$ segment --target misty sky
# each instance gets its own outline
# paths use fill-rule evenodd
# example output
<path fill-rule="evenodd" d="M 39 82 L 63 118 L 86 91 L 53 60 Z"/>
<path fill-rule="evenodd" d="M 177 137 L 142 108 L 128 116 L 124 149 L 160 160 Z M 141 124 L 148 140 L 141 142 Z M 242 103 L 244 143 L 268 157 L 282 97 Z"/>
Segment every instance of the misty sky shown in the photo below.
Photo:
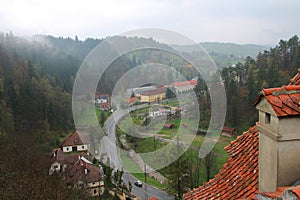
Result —
<path fill-rule="evenodd" d="M 94 37 L 101 38 L 118 34 L 135 29 L 144 28 L 160 28 L 172 30 L 185 35 L 197 42 L 210 41 L 227 42 L 231 42 L 243 44 L 247 43 L 266 44 L 277 44 L 280 39 L 287 39 L 294 35 L 299 35 L 300 31 L 300 0 L 183 0 L 153 0 L 149 1 L 137 0 L 89 0 L 83 1 L 75 0 L 71 1 L 55 0 L 3 0 L 0 4 L 0 32 L 7 32 L 12 31 L 15 35 L 26 36 L 36 34 L 43 34 L 66 37 L 69 36 L 73 38 L 77 34 L 80 40 L 89 37 Z"/>

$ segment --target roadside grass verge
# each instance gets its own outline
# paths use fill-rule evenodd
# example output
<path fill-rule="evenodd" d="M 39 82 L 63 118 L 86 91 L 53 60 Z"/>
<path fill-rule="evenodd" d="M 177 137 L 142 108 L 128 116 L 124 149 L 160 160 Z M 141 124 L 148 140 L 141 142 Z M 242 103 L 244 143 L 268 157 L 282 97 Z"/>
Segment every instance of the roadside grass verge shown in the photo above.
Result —
<path fill-rule="evenodd" d="M 124 165 L 126 169 L 130 172 L 140 172 L 138 173 L 131 173 L 131 175 L 135 177 L 137 179 L 143 182 L 145 182 L 145 175 L 138 165 L 129 157 L 124 155 L 122 156 L 121 154 L 121 158 Z M 146 183 L 157 188 L 161 189 L 165 189 L 167 186 L 164 184 L 162 184 L 154 178 L 147 175 L 146 179 Z"/>

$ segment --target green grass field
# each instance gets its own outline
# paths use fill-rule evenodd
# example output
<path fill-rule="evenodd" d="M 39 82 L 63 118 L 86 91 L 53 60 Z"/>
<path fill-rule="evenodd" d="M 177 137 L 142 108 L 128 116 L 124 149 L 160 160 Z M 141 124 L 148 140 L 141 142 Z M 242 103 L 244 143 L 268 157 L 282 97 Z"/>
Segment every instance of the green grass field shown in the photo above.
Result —
<path fill-rule="evenodd" d="M 123 157 L 121 154 L 121 158 L 124 165 L 126 169 L 130 172 L 140 172 L 138 173 L 131 173 L 135 178 L 143 182 L 145 182 L 145 175 L 138 165 L 129 157 L 124 155 Z M 146 183 L 153 186 L 158 188 L 163 189 L 167 187 L 165 184 L 162 184 L 152 177 L 147 176 L 146 179 Z"/>
<path fill-rule="evenodd" d="M 193 138 L 192 144 L 189 149 L 189 155 L 193 157 L 193 160 L 197 160 L 199 155 L 199 150 L 205 138 L 205 135 L 194 135 L 190 133 L 191 128 L 193 131 L 193 119 L 183 119 L 181 123 L 181 119 L 172 119 L 165 122 L 166 123 L 174 124 L 176 127 L 172 129 L 162 128 L 163 123 L 158 123 L 154 126 L 154 130 L 161 130 L 156 134 L 163 138 L 169 139 L 173 139 L 177 136 L 178 130 L 181 124 L 185 123 L 189 124 L 187 128 L 182 128 L 181 138 Z M 222 167 L 229 157 L 228 153 L 224 149 L 225 146 L 229 145 L 231 141 L 235 139 L 224 136 L 220 136 L 217 141 L 213 149 L 214 153 L 214 166 L 211 172 L 212 178 Z M 165 141 L 164 142 L 154 137 L 149 137 L 147 138 L 133 138 L 129 141 L 129 145 L 138 153 L 143 153 L 152 152 L 156 150 L 161 148 L 169 143 Z M 134 161 L 129 158 L 122 158 L 122 159 L 126 167 L 135 171 L 141 170 Z M 140 125 L 141 116 L 149 110 L 144 109 L 141 111 L 136 111 L 131 113 L 132 121 Z M 158 182 L 152 178 L 147 178 L 147 183 L 159 188 L 164 188 L 168 186 L 162 185 Z M 144 173 L 135 173 L 133 174 L 138 180 L 144 181 Z M 206 181 L 205 171 L 202 168 L 201 175 L 199 181 L 201 183 Z M 168 178 L 168 166 L 167 168 L 159 170 L 160 173 Z M 129 118 L 125 118 L 120 122 L 129 125 Z M 120 130 L 118 131 L 118 135 L 126 134 Z M 151 135 L 150 130 L 149 133 L 143 133 Z"/>

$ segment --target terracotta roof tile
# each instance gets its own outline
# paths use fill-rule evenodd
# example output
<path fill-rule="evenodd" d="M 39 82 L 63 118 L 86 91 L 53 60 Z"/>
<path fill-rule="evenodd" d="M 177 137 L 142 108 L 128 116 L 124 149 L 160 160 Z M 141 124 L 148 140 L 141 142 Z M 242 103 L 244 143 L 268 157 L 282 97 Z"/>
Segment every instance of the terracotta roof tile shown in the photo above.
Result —
<path fill-rule="evenodd" d="M 277 116 L 282 117 L 294 115 L 300 115 L 300 85 L 290 85 L 288 86 L 284 86 L 280 88 L 277 88 L 263 89 L 262 93 L 258 99 L 255 104 L 258 104 L 262 98 L 263 96 L 269 102 Z"/>
<path fill-rule="evenodd" d="M 133 98 L 129 98 L 128 101 L 129 105 L 131 103 L 133 103 L 139 100 L 139 98 L 137 97 L 131 97 Z"/>
<path fill-rule="evenodd" d="M 211 199 L 248 199 L 254 197 L 254 194 L 258 192 L 258 131 L 256 127 L 252 127 L 246 132 L 245 132 L 229 145 L 224 148 L 229 154 L 231 156 L 224 165 L 223 167 L 215 177 L 201 186 L 190 191 L 184 195 L 184 200 Z"/>
<path fill-rule="evenodd" d="M 290 85 L 300 85 L 300 68 L 298 68 L 298 73 L 291 79 L 290 80 L 289 86 Z"/>
<path fill-rule="evenodd" d="M 259 194 L 266 197 L 272 198 L 276 198 L 282 195 L 285 190 L 289 188 L 290 187 L 278 187 L 276 192 L 261 193 L 259 193 Z"/>
<path fill-rule="evenodd" d="M 270 193 L 259 193 L 258 188 L 258 140 L 258 131 L 255 126 L 239 136 L 227 146 L 224 149 L 229 153 L 230 157 L 216 176 L 208 182 L 205 183 L 201 186 L 190 191 L 183 196 L 183 200 L 212 199 L 258 199 L 256 194 L 271 198 L 277 198 L 283 195 L 283 194 L 287 189 L 295 194 L 300 200 L 300 186 L 292 187 L 279 187 L 276 192 Z M 297 74 L 291 79 L 290 85 L 277 88 L 263 89 L 262 93 L 255 103 L 257 105 L 263 96 L 270 104 L 278 117 L 281 117 L 293 115 L 300 115 L 300 67 Z"/>
<path fill-rule="evenodd" d="M 51 157 L 51 161 L 53 162 L 57 161 L 58 162 L 63 162 L 66 157 L 66 154 L 59 148 L 55 148 L 52 153 Z"/>
<path fill-rule="evenodd" d="M 259 193 L 256 195 L 261 196 L 274 199 L 282 199 L 291 198 L 293 197 L 289 196 L 285 198 L 282 197 L 286 195 L 283 194 L 287 192 L 292 192 L 299 200 L 300 198 L 300 185 L 293 187 L 291 186 L 279 187 L 276 192 Z M 255 198 L 253 199 L 258 199 L 256 198 Z"/>
<path fill-rule="evenodd" d="M 74 132 L 74 133 L 67 138 L 65 140 L 61 146 L 69 146 L 84 145 L 85 143 L 84 139 L 83 138 L 79 132 L 77 131 Z"/>
<path fill-rule="evenodd" d="M 292 189 L 292 192 L 298 196 L 299 199 L 300 197 L 300 185 L 298 186 L 296 186 L 296 187 Z"/>
<path fill-rule="evenodd" d="M 172 85 L 178 87 L 192 85 L 197 85 L 197 80 L 188 80 L 190 81 L 177 82 L 173 82 Z"/>
<path fill-rule="evenodd" d="M 80 181 L 83 181 L 87 183 L 91 183 L 101 181 L 105 180 L 104 179 L 104 175 L 102 171 L 97 167 L 85 162 L 81 160 L 78 162 L 77 162 L 68 170 L 67 175 L 67 183 L 72 184 L 74 184 Z M 84 172 L 86 171 L 87 173 Z"/>

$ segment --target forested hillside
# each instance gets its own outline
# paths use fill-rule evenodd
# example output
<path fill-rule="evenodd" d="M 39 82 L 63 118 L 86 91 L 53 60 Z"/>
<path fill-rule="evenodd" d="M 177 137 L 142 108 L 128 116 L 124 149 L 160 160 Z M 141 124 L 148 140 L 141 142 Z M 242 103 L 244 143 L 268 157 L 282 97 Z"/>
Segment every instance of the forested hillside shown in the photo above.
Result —
<path fill-rule="evenodd" d="M 289 84 L 289 79 L 294 76 L 300 66 L 300 42 L 298 36 L 294 36 L 288 40 L 280 40 L 278 45 L 262 52 L 258 54 L 256 58 L 247 57 L 244 63 L 239 63 L 234 67 L 227 67 L 222 70 L 222 75 L 225 82 L 228 104 L 228 111 L 226 121 L 228 125 L 238 128 L 239 131 L 246 130 L 249 126 L 254 124 L 257 119 L 257 113 L 253 105 L 255 100 L 262 88 L 279 87 Z"/>
<path fill-rule="evenodd" d="M 92 49 L 102 41 L 98 39 L 88 39 L 84 41 L 74 40 L 70 38 L 57 38 L 50 36 L 34 36 L 28 39 L 17 37 L 11 34 L 0 34 L 0 80 L 1 132 L 28 132 L 36 132 L 43 135 L 40 139 L 49 141 L 53 145 L 58 142 L 56 138 L 74 128 L 71 111 L 71 92 L 76 73 L 82 61 Z M 300 65 L 299 44 L 299 37 L 295 36 L 286 41 L 282 39 L 278 45 L 260 53 L 254 58 L 248 56 L 244 62 L 235 63 L 235 67 L 227 67 L 222 70 L 222 74 L 225 84 L 228 101 L 228 110 L 226 124 L 243 130 L 256 121 L 256 112 L 252 105 L 259 91 L 264 87 L 273 87 L 288 83 L 289 79 Z M 124 73 L 133 67 L 141 63 L 147 63 L 149 58 L 153 57 L 162 59 L 162 63 L 175 67 L 188 78 L 193 78 L 193 70 L 185 67 L 186 63 L 178 61 L 173 57 L 164 57 L 158 52 L 142 51 L 138 53 L 134 52 L 115 61 L 104 75 L 99 86 L 100 92 L 111 93 L 115 84 Z M 206 105 L 205 101 L 200 98 L 200 104 Z M 255 49 L 261 47 L 256 45 Z M 146 42 L 155 42 L 150 40 Z"/>
<path fill-rule="evenodd" d="M 50 180 L 43 172 L 32 168 L 32 163 L 44 170 L 43 166 L 48 165 L 47 156 L 51 148 L 59 146 L 61 139 L 75 129 L 72 115 L 71 104 L 71 93 L 76 74 L 82 61 L 92 49 L 103 41 L 96 39 L 88 39 L 84 41 L 75 40 L 68 38 L 57 38 L 50 36 L 36 36 L 26 39 L 18 37 L 11 34 L 0 34 L 0 137 L 1 141 L 0 152 L 4 155 L 0 162 L 0 177 L 9 177 L 0 180 L 0 195 L 4 194 L 6 190 L 12 190 L 16 186 L 13 180 L 19 180 L 18 185 L 28 185 L 33 176 L 43 177 L 49 185 L 45 189 L 43 196 L 54 190 L 61 194 L 62 190 L 52 185 L 60 185 L 59 180 Z M 278 45 L 260 53 L 254 58 L 248 56 L 244 62 L 235 63 L 235 67 L 231 66 L 221 70 L 226 90 L 228 110 L 226 120 L 226 125 L 231 126 L 241 131 L 245 130 L 257 120 L 256 112 L 253 103 L 261 88 L 274 87 L 289 83 L 289 79 L 295 74 L 300 64 L 300 51 L 299 38 L 295 36 L 286 41 L 282 39 Z M 194 69 L 187 67 L 188 63 L 177 58 L 173 55 L 164 55 L 158 51 L 146 51 L 133 52 L 114 61 L 100 81 L 99 88 L 101 93 L 111 93 L 116 83 L 124 73 L 141 63 L 151 63 L 151 58 L 161 59 L 161 63 L 175 68 L 188 79 L 194 78 Z M 200 77 L 196 91 L 199 97 L 201 117 L 200 128 L 206 128 L 209 121 L 209 95 L 203 95 L 205 84 Z M 38 194 L 34 187 L 18 188 L 25 191 L 33 191 L 32 199 L 47 199 Z M 23 171 L 28 174 L 21 179 L 18 178 Z M 37 183 L 42 180 L 37 178 L 33 180 Z M 18 196 L 7 196 L 9 200 Z M 18 168 L 19 164 L 25 168 Z M 147 42 L 155 42 L 151 40 Z"/>
<path fill-rule="evenodd" d="M 0 34 L 0 149 L 1 155 L 0 168 L 0 196 L 4 199 L 85 199 L 85 193 L 80 190 L 68 190 L 61 177 L 46 175 L 50 165 L 48 156 L 52 147 L 61 145 L 59 139 L 65 137 L 68 133 L 74 129 L 71 107 L 71 92 L 74 76 L 79 66 L 79 60 L 73 57 L 41 43 L 27 40 L 8 34 Z"/>

